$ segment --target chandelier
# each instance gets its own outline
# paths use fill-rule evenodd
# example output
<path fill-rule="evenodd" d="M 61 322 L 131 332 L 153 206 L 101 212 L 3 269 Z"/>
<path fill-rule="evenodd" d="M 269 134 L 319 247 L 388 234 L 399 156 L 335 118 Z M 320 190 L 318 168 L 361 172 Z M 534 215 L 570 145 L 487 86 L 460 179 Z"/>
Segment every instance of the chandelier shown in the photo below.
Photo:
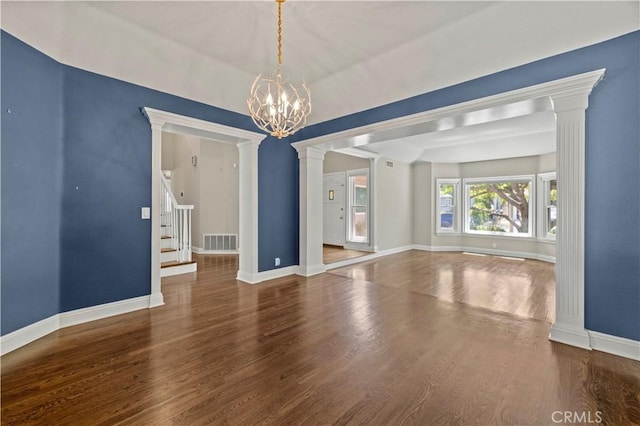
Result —
<path fill-rule="evenodd" d="M 311 110 L 311 102 L 309 89 L 303 80 L 301 88 L 297 88 L 286 79 L 281 73 L 282 57 L 282 4 L 287 0 L 275 0 L 278 4 L 278 65 L 272 76 L 263 78 L 261 74 L 257 76 L 253 83 L 247 103 L 251 117 L 257 126 L 269 134 L 279 139 L 291 135 L 306 125 L 307 118 Z"/>

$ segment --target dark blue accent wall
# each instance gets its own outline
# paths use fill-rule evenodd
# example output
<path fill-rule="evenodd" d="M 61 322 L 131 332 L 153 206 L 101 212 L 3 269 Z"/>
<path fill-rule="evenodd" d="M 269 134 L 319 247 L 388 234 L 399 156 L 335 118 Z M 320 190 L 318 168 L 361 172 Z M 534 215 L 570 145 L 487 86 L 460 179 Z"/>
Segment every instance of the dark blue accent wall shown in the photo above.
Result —
<path fill-rule="evenodd" d="M 63 164 L 63 117 L 62 113 L 63 91 L 62 66 L 56 62 L 27 46 L 16 38 L 2 32 L 1 47 L 2 98 L 1 125 L 1 305 L 2 316 L 1 329 L 3 335 L 58 313 L 60 280 L 60 232 Z"/>
<path fill-rule="evenodd" d="M 290 138 L 292 142 L 492 95 L 602 68 L 607 68 L 605 79 L 592 92 L 587 110 L 586 145 L 586 184 L 585 325 L 587 329 L 640 341 L 640 106 L 640 30 L 621 37 L 449 87 L 376 108 L 307 127 Z"/>
<path fill-rule="evenodd" d="M 297 265 L 299 260 L 299 163 L 296 151 L 290 144 L 269 136 L 259 146 L 258 167 L 259 181 L 258 186 L 259 196 L 258 200 L 259 224 L 258 230 L 259 272 L 276 268 L 274 260 L 278 256 L 281 260 L 281 267 Z"/>

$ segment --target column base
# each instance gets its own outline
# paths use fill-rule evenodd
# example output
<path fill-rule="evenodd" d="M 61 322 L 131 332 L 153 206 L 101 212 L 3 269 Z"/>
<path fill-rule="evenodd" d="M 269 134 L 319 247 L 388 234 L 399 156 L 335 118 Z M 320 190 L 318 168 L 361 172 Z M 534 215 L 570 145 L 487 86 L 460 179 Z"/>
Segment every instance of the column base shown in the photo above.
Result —
<path fill-rule="evenodd" d="M 297 269 L 296 274 L 302 276 L 307 277 L 315 275 L 326 272 L 326 268 L 324 264 L 318 265 L 300 265 Z"/>
<path fill-rule="evenodd" d="M 549 340 L 577 347 L 584 349 L 591 350 L 590 339 L 588 332 L 583 328 L 577 328 L 572 326 L 555 323 L 552 326 L 549 336 Z"/>

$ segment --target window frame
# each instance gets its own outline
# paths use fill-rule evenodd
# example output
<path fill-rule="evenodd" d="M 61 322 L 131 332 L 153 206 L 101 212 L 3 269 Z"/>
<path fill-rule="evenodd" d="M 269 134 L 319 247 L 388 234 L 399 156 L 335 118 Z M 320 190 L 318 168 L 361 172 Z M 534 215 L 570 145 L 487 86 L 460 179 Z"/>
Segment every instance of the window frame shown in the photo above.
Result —
<path fill-rule="evenodd" d="M 538 219 L 537 235 L 539 239 L 547 241 L 556 241 L 556 234 L 548 233 L 549 226 L 548 222 L 547 209 L 552 205 L 549 204 L 550 182 L 554 180 L 557 182 L 557 172 L 540 173 L 538 175 L 538 187 L 537 198 L 539 202 L 538 205 L 537 213 L 539 220 Z M 556 205 L 556 213 L 557 211 L 557 203 Z"/>
<path fill-rule="evenodd" d="M 437 235 L 459 235 L 461 232 L 460 226 L 461 210 L 461 192 L 460 190 L 461 178 L 437 178 L 435 188 L 435 227 Z M 440 207 L 440 185 L 454 185 L 453 206 L 453 225 L 451 229 L 441 227 L 441 215 L 442 213 Z"/>
<path fill-rule="evenodd" d="M 463 205 L 464 210 L 462 215 L 464 222 L 463 233 L 470 235 L 487 236 L 497 236 L 511 238 L 536 238 L 536 218 L 537 214 L 536 203 L 536 179 L 534 174 L 527 174 L 526 175 L 498 176 L 468 178 L 462 179 Z M 522 181 L 524 180 L 529 181 L 529 206 L 528 210 L 529 224 L 527 233 L 502 232 L 490 231 L 479 231 L 470 229 L 470 213 L 469 190 L 471 185 L 477 184 L 492 183 L 510 181 Z"/>
<path fill-rule="evenodd" d="M 347 221 L 346 244 L 359 244 L 366 245 L 370 244 L 371 238 L 371 181 L 369 168 L 365 169 L 360 169 L 348 170 L 346 174 L 347 192 L 347 205 L 345 206 L 347 210 Z M 350 179 L 357 176 L 367 176 L 367 204 L 365 205 L 355 204 L 355 192 Z M 366 225 L 367 229 L 365 238 L 359 237 L 354 237 L 353 232 L 353 209 L 358 207 L 360 208 L 364 207 L 365 211 Z"/>

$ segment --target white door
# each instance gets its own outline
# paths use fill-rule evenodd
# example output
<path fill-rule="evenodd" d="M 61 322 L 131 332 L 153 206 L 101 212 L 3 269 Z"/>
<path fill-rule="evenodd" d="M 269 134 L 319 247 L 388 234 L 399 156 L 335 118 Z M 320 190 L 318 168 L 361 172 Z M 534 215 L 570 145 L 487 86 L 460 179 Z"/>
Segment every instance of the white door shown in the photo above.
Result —
<path fill-rule="evenodd" d="M 344 246 L 346 231 L 345 225 L 346 221 L 345 210 L 345 194 L 346 174 L 343 172 L 324 174 L 323 189 L 323 243 L 333 245 Z"/>

